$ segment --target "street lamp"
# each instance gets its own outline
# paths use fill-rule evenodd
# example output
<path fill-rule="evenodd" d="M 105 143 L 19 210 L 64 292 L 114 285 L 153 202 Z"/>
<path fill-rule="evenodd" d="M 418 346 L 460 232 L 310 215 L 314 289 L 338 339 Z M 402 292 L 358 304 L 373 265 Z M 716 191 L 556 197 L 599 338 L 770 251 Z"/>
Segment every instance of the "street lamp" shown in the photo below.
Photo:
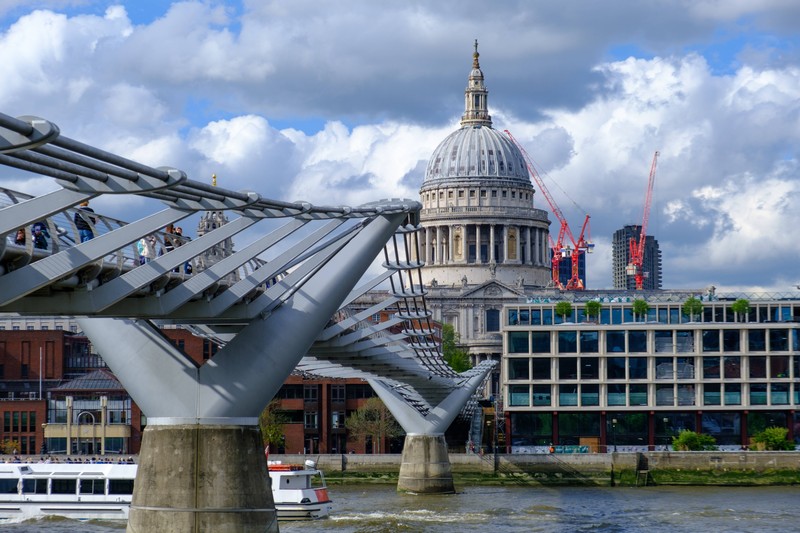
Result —
<path fill-rule="evenodd" d="M 618 422 L 617 418 L 612 418 L 611 422 L 612 426 L 612 441 L 613 451 L 616 452 L 616 426 Z"/>
<path fill-rule="evenodd" d="M 664 417 L 663 419 L 664 429 L 665 441 L 665 445 L 668 449 L 670 443 L 670 439 L 671 433 L 669 430 L 670 420 L 668 417 Z"/>

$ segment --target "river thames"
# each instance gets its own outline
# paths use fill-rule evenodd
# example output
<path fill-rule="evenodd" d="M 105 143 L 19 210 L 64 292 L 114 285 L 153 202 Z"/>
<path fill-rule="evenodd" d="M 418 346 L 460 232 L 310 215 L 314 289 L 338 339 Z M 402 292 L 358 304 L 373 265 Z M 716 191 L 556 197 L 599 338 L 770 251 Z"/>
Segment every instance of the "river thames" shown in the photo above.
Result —
<path fill-rule="evenodd" d="M 427 533 L 508 532 L 623 532 L 672 533 L 690 531 L 711 531 L 715 533 L 769 531 L 791 532 L 800 530 L 797 505 L 800 500 L 800 487 L 704 487 L 588 488 L 498 487 L 480 486 L 464 487 L 459 494 L 425 497 L 397 494 L 394 485 L 334 486 L 328 487 L 334 503 L 331 517 L 320 521 L 280 523 L 280 532 L 285 533 L 328 531 L 343 533 L 368 533 L 423 532 Z M 47 532 L 108 533 L 124 531 L 125 523 L 86 523 L 57 519 L 51 519 L 4 525 L 1 529 L 20 533 Z"/>

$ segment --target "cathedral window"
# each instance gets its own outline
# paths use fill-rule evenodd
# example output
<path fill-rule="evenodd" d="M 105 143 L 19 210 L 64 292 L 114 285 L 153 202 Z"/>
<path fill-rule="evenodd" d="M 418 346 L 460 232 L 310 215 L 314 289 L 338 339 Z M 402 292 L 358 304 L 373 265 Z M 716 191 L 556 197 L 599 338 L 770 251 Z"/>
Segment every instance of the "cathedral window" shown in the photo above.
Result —
<path fill-rule="evenodd" d="M 502 193 L 502 197 L 505 198 L 507 197 L 507 191 L 503 190 Z"/>
<path fill-rule="evenodd" d="M 486 332 L 493 332 L 500 331 L 500 311 L 496 309 L 490 309 L 486 311 Z"/>
<path fill-rule="evenodd" d="M 474 190 L 470 190 L 470 198 L 475 198 L 476 196 L 476 191 Z"/>
<path fill-rule="evenodd" d="M 516 198 L 516 191 L 512 191 L 511 196 L 512 198 Z"/>
<path fill-rule="evenodd" d="M 464 196 L 464 192 L 463 190 L 459 190 L 458 192 L 458 196 L 459 198 L 463 198 Z"/>
<path fill-rule="evenodd" d="M 498 197 L 497 196 L 497 192 L 496 190 L 492 190 L 492 192 L 491 196 L 494 198 Z"/>
<path fill-rule="evenodd" d="M 482 190 L 480 191 L 480 195 L 482 198 L 486 198 L 487 196 L 487 192 L 486 190 Z"/>

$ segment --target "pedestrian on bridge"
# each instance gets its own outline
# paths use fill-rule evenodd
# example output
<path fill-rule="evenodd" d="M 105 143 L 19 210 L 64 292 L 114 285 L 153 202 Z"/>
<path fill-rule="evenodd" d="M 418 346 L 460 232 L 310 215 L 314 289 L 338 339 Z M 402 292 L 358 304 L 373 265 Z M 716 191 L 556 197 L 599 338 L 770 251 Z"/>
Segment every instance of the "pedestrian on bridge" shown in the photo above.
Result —
<path fill-rule="evenodd" d="M 150 234 L 144 237 L 138 242 L 137 247 L 139 255 L 139 261 L 142 265 L 156 259 L 156 249 L 157 243 L 155 235 Z"/>
<path fill-rule="evenodd" d="M 32 225 L 32 235 L 34 247 L 38 249 L 47 249 L 48 245 L 47 237 L 48 239 L 50 237 L 46 222 L 42 221 L 38 221 Z"/>
<path fill-rule="evenodd" d="M 82 243 L 92 239 L 94 237 L 93 226 L 96 222 L 96 217 L 84 213 L 94 213 L 93 209 L 89 207 L 89 201 L 83 201 L 74 216 L 75 225 L 78 230 L 81 244 Z"/>

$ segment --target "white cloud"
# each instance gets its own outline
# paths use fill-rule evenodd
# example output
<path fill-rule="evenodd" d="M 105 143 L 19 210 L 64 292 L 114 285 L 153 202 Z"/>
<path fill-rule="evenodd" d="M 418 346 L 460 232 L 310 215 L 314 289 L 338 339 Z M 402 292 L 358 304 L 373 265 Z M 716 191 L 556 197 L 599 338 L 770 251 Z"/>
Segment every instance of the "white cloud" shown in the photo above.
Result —
<path fill-rule="evenodd" d="M 457 126 L 474 38 L 478 37 L 495 126 L 510 129 L 533 156 L 559 205 L 576 228 L 588 210 L 597 251 L 590 259 L 589 287 L 610 287 L 610 237 L 615 229 L 641 220 L 649 166 L 655 149 L 660 153 L 649 232 L 659 240 L 664 254 L 664 280 L 667 287 L 783 286 L 800 254 L 784 234 L 800 222 L 786 203 L 798 197 L 800 129 L 800 62 L 778 32 L 775 49 L 786 48 L 779 65 L 765 55 L 728 52 L 736 59 L 719 71 L 702 51 L 704 43 L 719 38 L 719 27 L 735 34 L 740 16 L 752 17 L 752 28 L 780 28 L 776 13 L 789 22 L 800 14 L 796 3 L 777 0 L 755 7 L 749 2 L 735 2 L 725 11 L 713 0 L 659 6 L 658 21 L 644 16 L 648 6 L 633 2 L 570 10 L 555 5 L 527 6 L 500 2 L 481 21 L 468 14 L 481 2 L 467 2 L 455 11 L 449 3 L 408 2 L 394 7 L 353 0 L 347 10 L 300 0 L 288 3 L 245 2 L 243 19 L 229 4 L 212 2 L 178 2 L 151 22 L 134 26 L 122 1 L 101 15 L 67 15 L 41 10 L 20 17 L 0 32 L 0 111 L 12 115 L 35 114 L 57 122 L 64 135 L 155 166 L 173 166 L 204 182 L 215 172 L 224 188 L 253 190 L 270 197 L 351 206 L 387 197 L 417 198 L 425 162 L 439 142 Z M 98 210 L 110 205 L 122 219 L 140 215 L 143 204 L 112 199 L 97 201 Z M 657 57 L 608 60 L 609 50 L 630 45 Z M 27 191 L 41 189 L 45 180 L 7 182 Z M 783 260 L 763 260 L 767 247 Z M 323 126 L 302 129 L 306 121 Z M 546 207 L 539 193 L 536 206 Z"/>

